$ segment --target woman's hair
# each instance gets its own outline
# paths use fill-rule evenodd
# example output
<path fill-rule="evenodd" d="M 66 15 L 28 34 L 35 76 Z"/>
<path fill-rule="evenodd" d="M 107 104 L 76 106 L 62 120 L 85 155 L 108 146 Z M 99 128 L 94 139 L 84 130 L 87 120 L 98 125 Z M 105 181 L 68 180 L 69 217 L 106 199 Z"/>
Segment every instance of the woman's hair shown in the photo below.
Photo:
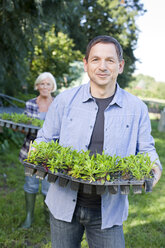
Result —
<path fill-rule="evenodd" d="M 34 85 L 34 89 L 36 90 L 38 89 L 37 85 L 38 86 L 39 83 L 40 85 L 40 82 L 46 79 L 49 79 L 52 84 L 53 87 L 52 92 L 55 92 L 57 88 L 56 81 L 53 75 L 49 72 L 44 72 L 40 74 L 35 81 Z"/>
<path fill-rule="evenodd" d="M 119 42 L 114 38 L 110 36 L 104 35 L 99 35 L 101 36 L 97 36 L 90 41 L 88 45 L 86 51 L 86 53 L 85 58 L 87 62 L 88 60 L 89 54 L 91 50 L 91 48 L 95 45 L 99 43 L 106 43 L 104 44 L 113 43 L 115 46 L 116 50 L 119 61 L 122 61 L 123 57 L 123 50 Z"/>

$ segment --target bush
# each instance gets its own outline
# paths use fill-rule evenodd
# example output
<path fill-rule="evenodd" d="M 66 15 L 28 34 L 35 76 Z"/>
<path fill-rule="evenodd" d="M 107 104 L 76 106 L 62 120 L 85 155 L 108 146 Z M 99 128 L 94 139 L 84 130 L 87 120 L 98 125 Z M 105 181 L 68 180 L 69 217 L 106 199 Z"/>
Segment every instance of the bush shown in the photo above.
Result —
<path fill-rule="evenodd" d="M 0 153 L 6 152 L 10 150 L 11 144 L 16 145 L 14 146 L 19 147 L 23 144 L 24 136 L 23 134 L 19 132 L 15 132 L 12 130 L 4 127 L 2 130 L 2 132 L 0 136 Z"/>

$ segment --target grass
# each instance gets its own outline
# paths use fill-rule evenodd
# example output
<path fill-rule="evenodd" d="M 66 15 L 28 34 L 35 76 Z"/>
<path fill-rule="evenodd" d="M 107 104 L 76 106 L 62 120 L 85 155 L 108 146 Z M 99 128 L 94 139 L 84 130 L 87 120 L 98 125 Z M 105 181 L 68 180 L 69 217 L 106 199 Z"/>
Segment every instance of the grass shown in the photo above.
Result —
<path fill-rule="evenodd" d="M 23 230 L 18 227 L 23 221 L 25 217 L 25 206 L 23 186 L 24 184 L 24 170 L 23 166 L 18 159 L 19 149 L 14 147 L 15 146 L 10 146 L 12 152 L 10 154 L 9 152 L 1 154 L 0 167 L 0 248 L 22 248 L 26 247 L 37 248 L 43 247 L 47 248 L 51 247 L 50 240 L 50 230 L 49 226 L 45 221 L 43 210 L 43 198 L 41 194 L 38 194 L 35 206 L 35 221 L 33 227 L 28 230 Z"/>
<path fill-rule="evenodd" d="M 1 158 L 0 163 L 0 247 L 5 248 L 25 248 L 23 247 L 32 248 L 51 248 L 50 235 L 50 229 L 48 224 L 46 224 L 43 212 L 43 198 L 41 193 L 38 194 L 35 207 L 35 220 L 33 226 L 28 230 L 21 230 L 19 226 L 25 218 L 25 206 L 23 186 L 24 182 L 24 169 L 18 159 L 20 145 L 12 143 L 9 148 L 6 148 L 6 152 L 0 154 Z M 129 194 L 129 201 L 130 205 L 129 210 L 129 216 L 127 220 L 123 225 L 125 234 L 126 248 L 165 248 L 165 193 L 164 195 L 165 187 L 165 178 L 163 173 L 160 181 L 154 189 L 152 193 L 143 193 L 139 195 Z M 152 120 L 153 135 L 156 143 L 156 148 L 163 166 L 165 166 L 165 158 L 164 154 L 165 148 L 165 133 L 161 133 L 157 131 L 157 120 Z M 82 243 L 82 248 L 88 248 L 85 237 Z"/>
<path fill-rule="evenodd" d="M 165 178 L 163 173 L 159 182 L 153 190 L 153 192 L 148 194 L 144 193 L 140 195 L 136 195 L 130 194 L 129 197 L 129 216 L 127 220 L 124 224 L 124 229 L 126 244 L 126 248 L 164 248 L 165 246 L 165 193 L 164 195 L 165 187 Z M 161 133 L 157 131 L 157 126 L 158 122 L 156 120 L 152 120 L 152 134 L 155 140 L 155 145 L 161 161 L 163 168 L 165 165 L 165 158 L 164 154 L 165 148 L 165 133 Z"/>

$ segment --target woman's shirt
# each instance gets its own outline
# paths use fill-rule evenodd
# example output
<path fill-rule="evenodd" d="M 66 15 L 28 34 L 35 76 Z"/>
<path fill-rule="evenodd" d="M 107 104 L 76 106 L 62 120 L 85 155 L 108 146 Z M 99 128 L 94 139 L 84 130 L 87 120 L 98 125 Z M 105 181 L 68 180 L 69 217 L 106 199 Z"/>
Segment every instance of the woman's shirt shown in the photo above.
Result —
<path fill-rule="evenodd" d="M 37 103 L 37 98 L 35 98 L 28 100 L 26 103 L 26 108 L 24 113 L 28 116 L 32 118 L 36 118 L 42 120 L 44 120 L 46 116 L 46 112 L 39 112 L 39 107 Z M 33 134 L 33 135 L 29 132 L 24 140 L 24 143 L 20 151 L 19 158 L 19 159 L 21 162 L 25 159 L 26 159 L 28 154 L 30 143 L 32 140 L 33 142 L 36 137 L 37 136 Z"/>

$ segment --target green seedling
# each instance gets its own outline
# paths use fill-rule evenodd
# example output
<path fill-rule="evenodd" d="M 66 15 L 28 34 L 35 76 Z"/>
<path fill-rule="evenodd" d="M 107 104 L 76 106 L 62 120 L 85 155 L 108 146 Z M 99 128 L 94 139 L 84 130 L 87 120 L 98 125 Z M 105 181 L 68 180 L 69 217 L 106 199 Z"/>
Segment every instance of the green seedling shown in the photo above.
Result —
<path fill-rule="evenodd" d="M 37 118 L 32 118 L 24 114 L 20 114 L 14 113 L 10 114 L 6 113 L 2 113 L 1 115 L 0 113 L 0 118 L 4 120 L 8 120 L 13 122 L 16 123 L 21 123 L 25 124 L 30 125 L 41 127 L 42 127 L 43 124 L 43 120 L 35 119 Z"/>
<path fill-rule="evenodd" d="M 140 180 L 151 177 L 151 171 L 155 162 L 151 162 L 150 158 L 148 154 L 142 154 L 132 155 L 122 158 L 116 155 L 112 156 L 108 155 L 103 151 L 103 153 L 90 156 L 90 151 L 85 151 L 81 150 L 79 152 L 71 147 L 63 147 L 57 142 L 52 141 L 48 143 L 42 142 L 41 141 L 38 145 L 35 141 L 32 146 L 36 149 L 31 151 L 26 160 L 28 162 L 36 165 L 40 165 L 48 168 L 51 172 L 56 173 L 60 172 L 78 179 L 88 180 L 86 181 L 93 182 L 98 181 L 104 183 L 107 181 L 112 181 L 116 179 L 121 175 L 122 179 L 131 179 Z"/>

